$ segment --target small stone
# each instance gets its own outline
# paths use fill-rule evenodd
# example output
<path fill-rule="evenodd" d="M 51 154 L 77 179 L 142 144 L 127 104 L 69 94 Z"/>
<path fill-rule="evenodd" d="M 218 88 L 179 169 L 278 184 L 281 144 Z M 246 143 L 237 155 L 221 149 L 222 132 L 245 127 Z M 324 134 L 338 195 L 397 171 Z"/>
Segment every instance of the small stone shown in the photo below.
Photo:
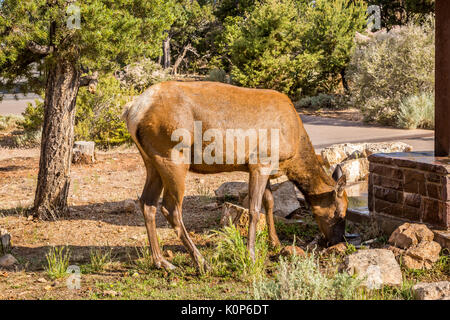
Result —
<path fill-rule="evenodd" d="M 43 288 L 48 291 L 52 289 L 52 286 L 50 285 L 48 285 Z"/>
<path fill-rule="evenodd" d="M 135 213 L 136 207 L 136 202 L 134 200 L 128 199 L 124 201 L 123 202 L 123 210 L 124 212 L 132 214 Z"/>
<path fill-rule="evenodd" d="M 439 281 L 441 282 L 425 283 L 419 283 L 414 285 L 412 289 L 416 300 L 450 300 L 450 281 Z"/>
<path fill-rule="evenodd" d="M 281 250 L 280 255 L 286 257 L 295 256 L 293 255 L 300 256 L 305 256 L 305 253 L 303 249 L 299 247 L 295 246 L 286 246 Z"/>
<path fill-rule="evenodd" d="M 48 281 L 46 279 L 41 277 L 42 278 L 38 278 L 37 281 L 38 282 L 42 283 L 46 283 Z"/>
<path fill-rule="evenodd" d="M 328 255 L 333 253 L 338 254 L 342 254 L 346 252 L 347 248 L 347 244 L 342 242 L 327 248 L 326 250 L 325 248 L 325 254 L 329 254 Z"/>
<path fill-rule="evenodd" d="M 391 235 L 389 239 L 390 244 L 403 249 L 407 249 L 411 246 L 417 245 L 420 241 L 432 241 L 434 237 L 434 233 L 424 224 L 420 224 L 404 223 L 395 230 Z"/>
<path fill-rule="evenodd" d="M 402 284 L 402 275 L 400 267 L 396 260 L 392 251 L 385 249 L 371 249 L 367 250 L 360 250 L 346 257 L 344 263 L 345 269 L 350 275 L 357 274 L 360 279 L 364 279 L 363 285 L 370 289 L 380 289 L 383 285 L 398 286 Z"/>
<path fill-rule="evenodd" d="M 18 262 L 16 258 L 10 254 L 6 254 L 0 258 L 0 267 L 6 267 L 4 268 L 10 267 L 16 264 L 18 264 Z"/>
<path fill-rule="evenodd" d="M 166 253 L 168 258 L 171 259 L 175 256 L 174 255 L 172 251 L 171 250 L 167 250 L 167 252 Z"/>
<path fill-rule="evenodd" d="M 31 221 L 35 218 L 31 215 L 30 215 L 27 217 L 27 221 Z"/>

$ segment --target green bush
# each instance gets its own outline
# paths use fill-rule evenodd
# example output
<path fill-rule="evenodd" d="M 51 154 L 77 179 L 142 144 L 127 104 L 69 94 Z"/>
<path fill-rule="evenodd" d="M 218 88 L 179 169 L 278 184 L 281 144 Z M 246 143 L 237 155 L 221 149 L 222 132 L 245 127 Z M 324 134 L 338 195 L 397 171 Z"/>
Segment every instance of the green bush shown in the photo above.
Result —
<path fill-rule="evenodd" d="M 27 107 L 22 114 L 24 119 L 18 123 L 19 127 L 26 131 L 35 131 L 40 130 L 43 124 L 44 112 L 44 102 L 39 100 L 35 99 L 35 106 L 31 103 L 27 103 Z"/>
<path fill-rule="evenodd" d="M 248 87 L 267 88 L 274 89 L 285 93 L 294 98 L 304 95 L 313 95 L 320 91 L 330 92 L 336 85 L 340 78 L 340 72 L 345 68 L 349 61 L 355 31 L 361 31 L 365 23 L 366 7 L 363 1 L 333 0 L 316 0 L 314 7 L 309 0 L 296 1 L 292 0 L 266 0 L 256 3 L 255 8 L 243 17 L 228 17 L 225 21 L 225 32 L 220 38 L 218 46 L 229 59 L 231 63 L 231 73 L 234 82 Z"/>
<path fill-rule="evenodd" d="M 229 83 L 229 79 L 225 71 L 221 69 L 217 69 L 217 68 L 210 71 L 208 77 L 207 76 L 206 80 L 210 81 L 226 83 Z"/>
<path fill-rule="evenodd" d="M 424 25 L 415 25 L 411 24 L 393 29 L 389 32 L 383 31 L 371 35 L 369 40 L 362 40 L 358 43 L 351 60 L 347 74 L 350 83 L 352 104 L 362 110 L 367 121 L 375 121 L 385 125 L 396 125 L 399 116 L 401 102 L 408 97 L 419 96 L 423 92 L 432 93 L 434 89 L 434 48 L 435 44 L 434 31 L 434 18 L 429 17 Z"/>
<path fill-rule="evenodd" d="M 335 96 L 327 94 L 322 93 L 318 95 L 310 97 L 305 97 L 301 99 L 295 103 L 294 104 L 296 108 L 319 109 L 327 108 L 330 109 L 335 109 L 340 107 L 339 105 L 339 101 Z"/>
<path fill-rule="evenodd" d="M 345 273 L 334 273 L 331 277 L 320 271 L 319 260 L 312 254 L 308 254 L 304 257 L 294 256 L 289 259 L 281 258 L 276 271 L 275 279 L 259 279 L 253 283 L 254 299 L 299 300 L 315 300 L 332 299 L 345 300 L 359 298 L 358 291 L 361 281 L 356 278 Z"/>
<path fill-rule="evenodd" d="M 411 129 L 421 128 L 428 129 L 434 129 L 434 117 L 435 113 L 434 94 L 432 93 L 421 93 L 420 95 L 416 95 L 408 97 L 400 102 L 399 112 L 397 122 L 400 127 Z"/>

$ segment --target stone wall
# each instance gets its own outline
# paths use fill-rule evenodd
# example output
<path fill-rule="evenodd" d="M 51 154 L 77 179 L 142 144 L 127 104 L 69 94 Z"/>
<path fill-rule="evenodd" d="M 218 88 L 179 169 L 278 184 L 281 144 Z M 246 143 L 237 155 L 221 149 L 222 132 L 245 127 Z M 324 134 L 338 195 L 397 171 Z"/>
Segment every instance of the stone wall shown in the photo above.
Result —
<path fill-rule="evenodd" d="M 421 152 L 412 152 L 408 153 L 374 154 L 369 157 L 369 200 L 369 211 L 376 216 L 386 216 L 403 220 L 426 223 L 435 228 L 450 230 L 450 158 L 435 158 L 431 153 Z"/>

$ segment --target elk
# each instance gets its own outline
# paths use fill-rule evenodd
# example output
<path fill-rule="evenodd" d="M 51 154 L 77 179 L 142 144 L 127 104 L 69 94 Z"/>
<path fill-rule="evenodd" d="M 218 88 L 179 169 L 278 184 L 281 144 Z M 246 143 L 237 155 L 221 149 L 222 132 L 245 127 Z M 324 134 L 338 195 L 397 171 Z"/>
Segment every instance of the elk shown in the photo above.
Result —
<path fill-rule="evenodd" d="M 344 188 L 346 183 L 345 176 L 336 172 L 330 177 L 322 167 L 300 119 L 290 99 L 284 94 L 271 90 L 243 88 L 221 83 L 200 81 L 186 82 L 169 81 L 151 86 L 141 95 L 126 105 L 123 116 L 131 136 L 139 150 L 146 167 L 147 175 L 145 185 L 140 200 L 154 263 L 159 268 L 171 269 L 176 268 L 163 257 L 157 239 L 155 216 L 161 193 L 164 189 L 161 211 L 174 229 L 193 259 L 197 267 L 202 271 L 206 267 L 204 259 L 187 232 L 182 219 L 182 205 L 185 189 L 185 177 L 189 171 L 204 174 L 237 171 L 249 172 L 249 214 L 248 249 L 251 259 L 255 257 L 255 234 L 262 203 L 265 208 L 270 245 L 281 246 L 274 227 L 273 210 L 274 200 L 271 192 L 270 179 L 284 175 L 297 186 L 304 196 L 312 211 L 320 229 L 329 245 L 342 242 L 345 230 L 345 217 L 348 201 Z M 173 155 L 180 142 L 173 139 L 173 132 L 181 127 L 188 131 L 188 138 L 183 142 L 185 147 L 191 147 L 194 139 L 194 125 L 200 121 L 202 125 L 202 132 L 212 129 L 224 136 L 226 131 L 230 129 L 279 130 L 278 167 L 275 171 L 270 168 L 271 164 L 261 161 L 251 161 L 250 143 L 245 150 L 244 158 L 231 163 L 225 161 L 212 164 L 174 161 Z M 193 160 L 196 155 L 194 149 L 189 149 L 188 159 Z M 261 139 L 258 138 L 257 147 L 261 148 Z M 237 147 L 235 142 L 230 148 Z M 203 141 L 202 148 L 207 147 Z"/>

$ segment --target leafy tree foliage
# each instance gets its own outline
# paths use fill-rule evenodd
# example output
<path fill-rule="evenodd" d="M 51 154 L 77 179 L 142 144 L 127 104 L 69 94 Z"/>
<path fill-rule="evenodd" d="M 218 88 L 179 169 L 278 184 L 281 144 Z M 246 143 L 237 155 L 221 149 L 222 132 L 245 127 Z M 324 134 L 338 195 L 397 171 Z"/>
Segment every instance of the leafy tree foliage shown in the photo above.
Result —
<path fill-rule="evenodd" d="M 268 0 L 257 3 L 253 11 L 247 13 L 245 17 L 235 16 L 225 18 L 225 30 L 220 40 L 220 48 L 230 65 L 233 81 L 245 86 L 271 88 L 284 92 L 293 97 L 308 94 L 313 94 L 318 91 L 328 91 L 335 87 L 340 74 L 345 68 L 349 60 L 349 54 L 352 47 L 355 32 L 363 30 L 366 19 L 366 5 L 361 1 L 352 2 L 345 0 L 334 0 L 330 1 L 318 0 L 314 4 L 309 1 L 277 0 Z"/>

